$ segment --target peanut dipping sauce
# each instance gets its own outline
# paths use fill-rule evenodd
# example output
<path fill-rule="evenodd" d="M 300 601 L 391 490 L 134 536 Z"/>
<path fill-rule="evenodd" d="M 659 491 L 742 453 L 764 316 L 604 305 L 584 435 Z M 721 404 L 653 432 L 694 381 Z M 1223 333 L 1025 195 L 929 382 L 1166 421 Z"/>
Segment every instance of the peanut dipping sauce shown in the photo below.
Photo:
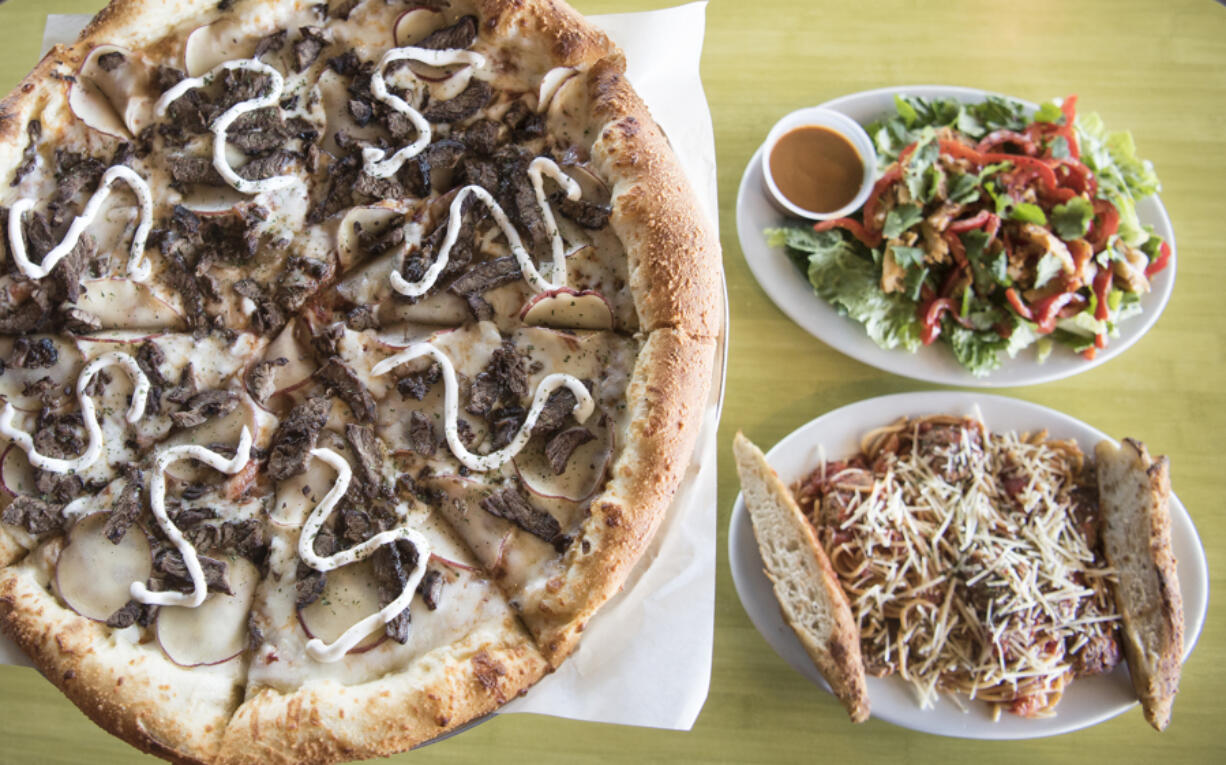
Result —
<path fill-rule="evenodd" d="M 772 177 L 779 191 L 791 202 L 802 209 L 817 213 L 829 213 L 840 209 L 852 201 L 858 193 L 864 178 L 863 160 L 850 141 L 834 130 L 821 126 L 801 126 L 788 131 L 777 141 L 770 154 L 769 166 Z"/>

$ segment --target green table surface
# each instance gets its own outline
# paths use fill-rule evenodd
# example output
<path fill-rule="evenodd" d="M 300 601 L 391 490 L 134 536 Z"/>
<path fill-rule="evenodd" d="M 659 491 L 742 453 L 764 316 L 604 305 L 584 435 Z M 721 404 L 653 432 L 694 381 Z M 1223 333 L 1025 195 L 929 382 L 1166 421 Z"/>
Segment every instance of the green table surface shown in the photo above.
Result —
<path fill-rule="evenodd" d="M 1197 650 L 1186 665 L 1171 727 L 1161 735 L 1148 728 L 1138 708 L 1083 732 L 1027 742 L 970 742 L 916 733 L 876 720 L 853 727 L 834 699 L 791 670 L 756 632 L 737 599 L 727 564 L 726 526 L 738 488 L 729 445 L 738 428 L 766 447 L 821 413 L 865 397 L 934 388 L 870 368 L 833 350 L 792 324 L 757 286 L 738 248 L 734 209 L 737 186 L 747 161 L 777 117 L 793 109 L 847 93 L 889 85 L 935 83 L 979 87 L 1037 101 L 1077 92 L 1081 109 L 1098 111 L 1110 126 L 1131 128 L 1141 154 L 1153 161 L 1164 183 L 1162 196 L 1178 236 L 1178 276 L 1172 300 L 1158 324 L 1122 357 L 1067 380 L 1001 392 L 1061 410 L 1114 435 L 1138 437 L 1172 459 L 1173 485 L 1198 527 L 1210 561 L 1211 591 L 1222 587 L 1226 570 L 1226 518 L 1222 514 L 1226 352 L 1221 271 L 1226 162 L 1226 8 L 1209 0 L 1122 0 L 1098 1 L 918 0 L 713 0 L 709 6 L 702 72 L 714 119 L 719 169 L 721 234 L 732 318 L 726 402 L 719 437 L 719 538 L 713 674 L 709 698 L 692 732 L 672 732 L 521 715 L 502 716 L 450 740 L 394 759 L 405 762 L 640 762 L 1030 762 L 1138 761 L 1225 762 L 1226 607 L 1213 602 Z M 0 763 L 117 763 L 149 759 L 94 726 L 35 671 L 0 666 Z M 36 61 L 46 13 L 94 13 L 101 0 L 12 0 L 0 6 L 0 92 L 9 90 Z M 576 5 L 587 14 L 662 8 L 668 0 L 582 0 Z"/>

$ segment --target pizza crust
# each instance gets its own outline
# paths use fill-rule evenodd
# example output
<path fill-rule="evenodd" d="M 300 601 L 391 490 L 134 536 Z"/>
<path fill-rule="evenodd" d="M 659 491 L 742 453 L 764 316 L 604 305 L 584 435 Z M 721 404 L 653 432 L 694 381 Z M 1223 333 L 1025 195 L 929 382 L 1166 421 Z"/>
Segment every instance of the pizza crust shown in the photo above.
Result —
<path fill-rule="evenodd" d="M 565 553 L 561 574 L 548 582 L 533 611 L 524 615 L 546 657 L 556 667 L 574 650 L 588 621 L 620 588 L 645 551 L 671 505 L 675 493 L 685 473 L 700 429 L 712 376 L 716 342 L 665 328 L 652 333 L 640 352 L 626 397 L 632 414 L 627 444 L 613 466 L 609 483 L 593 501 L 587 519 Z"/>
<path fill-rule="evenodd" d="M 591 105 L 589 129 L 598 137 L 591 150 L 595 165 L 612 186 L 613 213 L 610 222 L 625 247 L 630 274 L 630 286 L 643 329 L 671 328 L 700 337 L 716 338 L 723 324 L 721 251 L 717 236 L 697 204 L 696 197 L 663 133 L 624 76 L 624 60 L 619 56 L 599 61 L 588 75 Z"/>
<path fill-rule="evenodd" d="M 479 34 L 506 43 L 519 43 L 510 47 L 517 53 L 515 61 L 518 66 L 531 66 L 538 69 L 537 78 L 553 67 L 562 66 L 585 68 L 600 58 L 613 54 L 617 48 L 604 33 L 594 27 L 571 7 L 548 0 L 527 0 L 520 2 L 505 0 L 476 0 L 473 10 L 482 21 Z M 458 2 L 452 9 L 463 8 Z"/>
<path fill-rule="evenodd" d="M 501 706 L 537 682 L 550 668 L 527 634 L 509 617 L 501 629 L 477 630 L 458 643 L 438 648 L 413 663 L 409 670 L 351 687 L 332 681 L 310 683 L 290 694 L 263 688 L 241 706 L 227 727 L 217 763 L 322 763 L 385 756 L 417 746 Z"/>
<path fill-rule="evenodd" d="M 112 635 L 111 630 L 60 605 L 41 583 L 37 569 L 25 564 L 0 570 L 0 621 L 6 633 L 30 656 L 36 667 L 95 723 L 139 749 L 175 762 L 210 762 L 217 753 L 226 726 L 242 696 L 241 666 L 234 660 L 233 673 L 226 674 L 221 666 L 200 671 L 180 667 L 167 660 L 155 644 L 136 646 Z"/>

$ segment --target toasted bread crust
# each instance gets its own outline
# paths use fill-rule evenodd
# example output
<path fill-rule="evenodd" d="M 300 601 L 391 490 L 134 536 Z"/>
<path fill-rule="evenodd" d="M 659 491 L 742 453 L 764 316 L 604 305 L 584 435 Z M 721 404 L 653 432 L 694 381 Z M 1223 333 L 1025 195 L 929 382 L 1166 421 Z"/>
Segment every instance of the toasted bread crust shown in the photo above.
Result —
<path fill-rule="evenodd" d="M 1127 438 L 1120 447 L 1106 440 L 1096 446 L 1103 548 L 1108 562 L 1117 572 L 1115 595 L 1122 622 L 1121 634 L 1132 680 L 1148 722 L 1159 731 L 1168 726 L 1181 672 L 1184 626 L 1182 600 L 1171 541 L 1169 462 L 1165 456 L 1152 459 L 1143 443 Z"/>
<path fill-rule="evenodd" d="M 784 485 L 759 448 L 738 431 L 734 443 L 734 452 L 746 507 L 752 523 L 760 552 L 784 617 L 854 723 L 868 720 L 870 709 L 858 630 L 846 596 L 831 565 L 812 528 L 797 505 L 788 487 Z"/>

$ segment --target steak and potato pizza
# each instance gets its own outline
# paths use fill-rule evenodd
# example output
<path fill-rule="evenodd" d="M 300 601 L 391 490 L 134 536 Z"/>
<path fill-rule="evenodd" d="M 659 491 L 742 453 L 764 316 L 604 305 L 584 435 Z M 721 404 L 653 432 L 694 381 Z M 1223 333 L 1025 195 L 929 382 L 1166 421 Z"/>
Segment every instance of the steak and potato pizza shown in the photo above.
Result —
<path fill-rule="evenodd" d="M 695 442 L 721 327 L 719 247 L 664 137 L 626 80 L 620 51 L 572 10 L 557 0 L 402 3 L 395 0 L 112 0 L 71 47 L 57 46 L 0 106 L 0 354 L 0 479 L 0 624 L 64 693 L 105 729 L 168 760 L 199 762 L 332 761 L 389 754 L 422 743 L 516 697 L 574 652 L 587 620 L 620 588 L 667 512 Z"/>

